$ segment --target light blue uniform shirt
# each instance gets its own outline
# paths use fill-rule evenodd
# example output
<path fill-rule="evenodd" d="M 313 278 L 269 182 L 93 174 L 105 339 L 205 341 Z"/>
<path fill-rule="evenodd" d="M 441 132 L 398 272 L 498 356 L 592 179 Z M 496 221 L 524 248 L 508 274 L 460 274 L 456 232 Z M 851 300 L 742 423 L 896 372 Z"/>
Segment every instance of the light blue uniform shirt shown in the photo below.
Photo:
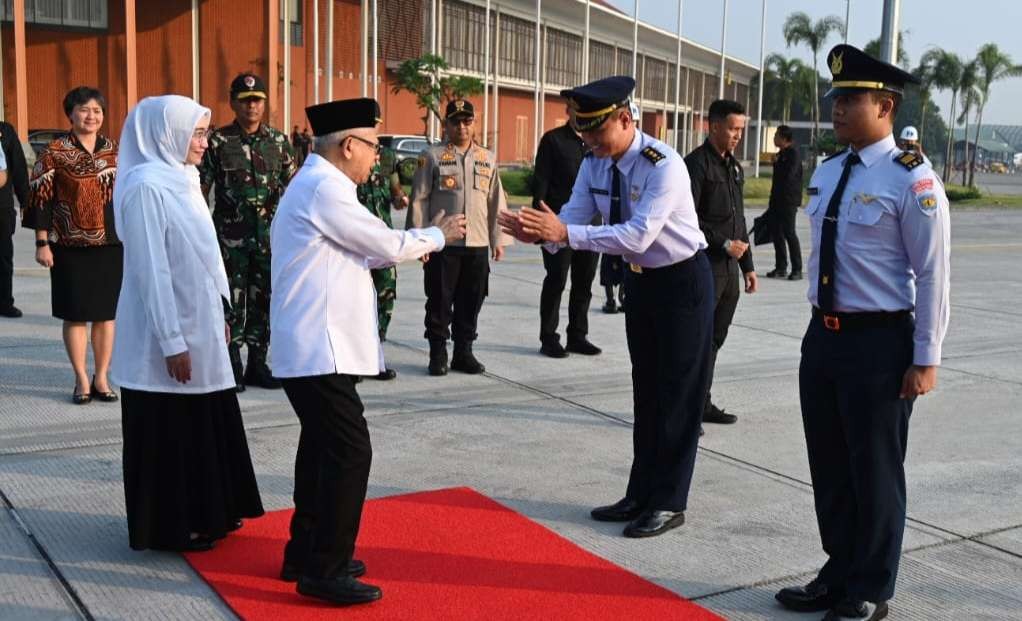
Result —
<path fill-rule="evenodd" d="M 836 242 L 834 307 L 837 312 L 863 312 L 915 310 L 914 363 L 918 365 L 938 365 L 949 319 L 950 237 L 949 204 L 941 181 L 929 165 L 922 163 L 910 170 L 896 160 L 903 154 L 890 135 L 858 152 L 862 162 L 853 167 L 839 207 Z M 811 179 L 809 201 L 805 209 L 811 225 L 811 253 L 808 263 L 809 301 L 817 307 L 821 226 L 849 151 L 822 162 Z"/>
<path fill-rule="evenodd" d="M 0 171 L 6 170 L 7 168 L 7 164 L 6 157 L 2 149 L 0 149 Z M 20 144 L 19 147 L 20 149 Z"/>
<path fill-rule="evenodd" d="M 589 225 L 597 212 L 609 223 L 612 185 L 612 159 L 587 156 L 583 161 L 569 200 L 560 210 L 559 217 L 567 225 L 570 248 L 623 256 L 625 261 L 647 268 L 664 267 L 690 258 L 699 250 L 708 247 L 705 238 L 699 227 L 687 169 L 682 158 L 673 148 L 637 130 L 631 145 L 616 164 L 620 172 L 621 224 Z M 546 244 L 547 249 L 554 253 L 564 245 Z"/>

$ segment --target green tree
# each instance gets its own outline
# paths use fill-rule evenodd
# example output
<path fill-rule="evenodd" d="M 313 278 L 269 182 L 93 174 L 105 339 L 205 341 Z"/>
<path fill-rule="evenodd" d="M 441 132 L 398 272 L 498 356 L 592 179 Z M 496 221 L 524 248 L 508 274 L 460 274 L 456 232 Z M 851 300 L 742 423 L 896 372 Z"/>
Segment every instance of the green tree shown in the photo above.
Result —
<path fill-rule="evenodd" d="M 430 113 L 441 119 L 440 107 L 453 99 L 462 98 L 481 93 L 483 89 L 483 81 L 472 77 L 456 75 L 443 75 L 449 68 L 448 64 L 440 55 L 426 54 L 418 58 L 409 59 L 401 63 L 396 73 L 397 82 L 391 91 L 396 94 L 405 90 L 415 96 L 418 106 L 426 111 L 422 119 L 424 126 L 424 134 L 428 133 Z"/>
<path fill-rule="evenodd" d="M 993 43 L 989 43 L 981 47 L 976 58 L 978 73 L 977 88 L 980 95 L 977 103 L 975 141 L 978 146 L 982 124 L 984 109 L 989 100 L 992 86 L 997 81 L 1022 75 L 1022 66 L 1015 65 L 1010 56 L 1000 51 L 997 45 Z M 969 169 L 968 186 L 974 186 L 975 162 L 974 156 Z"/>
<path fill-rule="evenodd" d="M 961 107 L 961 114 L 958 120 L 959 124 L 964 123 L 964 158 L 962 172 L 962 185 L 968 185 L 967 175 L 970 165 L 969 118 L 971 113 L 981 105 L 983 95 L 979 88 L 980 72 L 977 58 L 964 63 L 959 86 L 959 95 Z M 978 135 L 975 142 L 978 149 Z M 975 151 L 971 157 L 975 159 Z"/>
<path fill-rule="evenodd" d="M 813 57 L 813 72 L 819 77 L 818 58 L 819 52 L 825 45 L 831 33 L 844 34 L 845 23 L 836 16 L 825 17 L 815 22 L 804 12 L 796 12 L 789 15 L 784 24 L 783 29 L 784 37 L 788 46 L 804 44 L 811 50 Z M 814 150 L 819 131 L 819 119 L 820 113 L 818 79 L 813 79 L 813 100 L 812 104 L 813 124 L 812 141 Z"/>
<path fill-rule="evenodd" d="M 792 104 L 798 93 L 798 85 L 796 81 L 800 70 L 808 69 L 801 60 L 794 58 L 787 58 L 777 53 L 772 53 L 765 60 L 765 65 L 768 73 L 766 77 L 771 83 L 771 89 L 776 99 L 780 113 L 780 120 L 785 124 L 790 122 Z"/>
<path fill-rule="evenodd" d="M 897 55 L 897 64 L 906 69 L 910 64 L 910 59 L 904 48 L 903 44 L 906 34 L 904 31 L 899 31 Z M 867 43 L 863 50 L 867 54 L 875 58 L 886 61 L 881 52 L 881 43 L 879 39 L 873 39 Z"/>
<path fill-rule="evenodd" d="M 951 103 L 947 123 L 948 131 L 943 174 L 944 179 L 949 180 L 953 162 L 953 133 L 955 114 L 962 77 L 964 63 L 957 54 L 938 48 L 933 48 L 924 53 L 920 64 L 931 67 L 932 85 L 939 90 L 951 90 Z"/>

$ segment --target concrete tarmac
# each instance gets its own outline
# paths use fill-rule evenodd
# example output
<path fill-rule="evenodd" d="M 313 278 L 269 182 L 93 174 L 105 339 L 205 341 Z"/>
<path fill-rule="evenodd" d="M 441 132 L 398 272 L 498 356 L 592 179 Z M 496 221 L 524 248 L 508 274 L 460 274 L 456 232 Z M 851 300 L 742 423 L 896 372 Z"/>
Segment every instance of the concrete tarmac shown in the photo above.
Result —
<path fill-rule="evenodd" d="M 625 540 L 618 525 L 590 521 L 589 509 L 623 496 L 631 457 L 631 384 L 623 316 L 601 314 L 602 291 L 596 284 L 590 317 L 590 339 L 604 349 L 603 355 L 552 360 L 538 354 L 538 300 L 543 271 L 538 247 L 517 245 L 492 269 L 490 292 L 481 316 L 476 352 L 489 371 L 481 376 L 428 377 L 422 324 L 424 297 L 419 263 L 400 266 L 397 308 L 385 352 L 399 378 L 386 384 L 368 379 L 360 385 L 375 451 L 370 487 L 371 497 L 452 486 L 470 486 L 545 525 L 587 549 L 731 619 L 817 619 L 823 615 L 785 613 L 772 598 L 777 588 L 809 581 L 824 559 L 819 545 L 797 395 L 798 346 L 809 317 L 805 283 L 761 279 L 761 292 L 743 297 L 717 366 L 714 400 L 740 418 L 734 426 L 707 425 L 698 458 L 685 526 L 658 538 Z M 31 234 L 21 229 L 16 236 L 15 296 L 26 317 L 0 322 L 0 503 L 0 619 L 233 619 L 233 614 L 178 555 L 128 549 L 121 476 L 120 411 L 118 404 L 71 405 L 73 378 L 62 346 L 60 322 L 50 316 L 48 274 L 32 262 Z M 907 464 L 909 520 L 892 619 L 1022 619 L 1022 358 L 1022 210 L 971 209 L 952 213 L 952 315 L 937 391 L 917 401 L 911 427 Z M 252 388 L 240 396 L 253 459 L 267 511 L 289 507 L 298 424 L 282 392 Z M 773 268 L 772 247 L 754 249 L 760 275 Z M 802 246 L 808 251 L 806 221 L 800 216 Z"/>

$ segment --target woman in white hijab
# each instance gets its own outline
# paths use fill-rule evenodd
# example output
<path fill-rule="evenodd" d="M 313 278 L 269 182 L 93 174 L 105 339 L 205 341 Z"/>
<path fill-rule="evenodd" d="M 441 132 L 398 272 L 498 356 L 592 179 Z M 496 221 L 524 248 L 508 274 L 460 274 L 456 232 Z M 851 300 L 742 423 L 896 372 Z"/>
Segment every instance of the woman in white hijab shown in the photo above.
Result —
<path fill-rule="evenodd" d="M 225 338 L 224 301 L 229 298 L 227 281 L 211 218 L 202 196 L 196 166 L 206 149 L 210 110 L 185 97 L 173 95 L 143 99 L 128 115 L 121 139 L 118 179 L 113 193 L 117 234 L 124 244 L 124 277 L 116 315 L 116 334 L 111 375 L 122 390 L 123 469 L 130 546 L 135 549 L 208 551 L 219 538 L 240 526 L 240 518 L 260 516 L 263 512 L 240 413 Z"/>

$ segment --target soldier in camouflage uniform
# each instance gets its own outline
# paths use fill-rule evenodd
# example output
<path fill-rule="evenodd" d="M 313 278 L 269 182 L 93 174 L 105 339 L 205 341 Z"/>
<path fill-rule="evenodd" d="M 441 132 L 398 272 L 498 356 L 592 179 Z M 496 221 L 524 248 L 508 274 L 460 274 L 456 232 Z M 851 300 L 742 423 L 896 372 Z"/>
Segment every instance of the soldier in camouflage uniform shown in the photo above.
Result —
<path fill-rule="evenodd" d="M 208 197 L 210 188 L 215 188 L 213 216 L 231 288 L 231 306 L 226 315 L 231 333 L 229 352 L 239 392 L 246 384 L 279 389 L 281 384 L 272 375 L 266 363 L 269 335 L 270 281 L 270 230 L 273 214 L 288 182 L 297 170 L 296 160 L 287 135 L 264 124 L 266 89 L 262 80 L 253 74 L 241 74 L 231 82 L 231 106 L 236 116 L 235 121 L 211 132 L 207 151 L 199 168 L 204 197 Z M 240 349 L 243 344 L 248 347 L 248 364 L 242 375 Z"/>
<path fill-rule="evenodd" d="M 380 153 L 379 160 L 372 170 L 369 180 L 357 187 L 358 200 L 372 213 L 392 228 L 391 209 L 392 204 L 399 209 L 407 206 L 408 200 L 403 191 L 396 167 L 396 153 L 388 147 L 382 147 Z M 393 311 L 396 294 L 396 265 L 384 268 L 371 270 L 372 277 L 377 294 L 378 329 L 381 342 L 386 340 L 386 334 Z M 396 371 L 388 368 L 376 376 L 376 379 L 389 380 L 396 377 Z"/>

